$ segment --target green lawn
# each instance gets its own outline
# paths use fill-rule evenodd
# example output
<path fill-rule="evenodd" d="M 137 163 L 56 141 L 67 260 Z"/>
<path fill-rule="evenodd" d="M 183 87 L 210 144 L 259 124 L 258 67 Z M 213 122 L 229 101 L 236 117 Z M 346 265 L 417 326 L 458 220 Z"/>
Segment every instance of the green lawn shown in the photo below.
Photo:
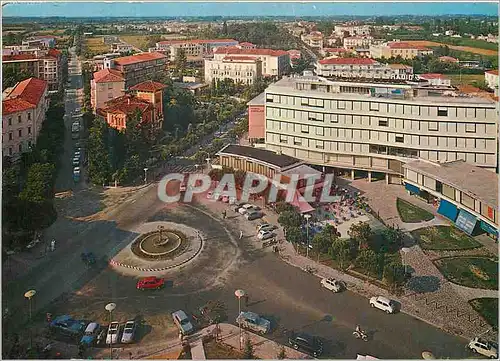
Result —
<path fill-rule="evenodd" d="M 449 257 L 436 260 L 435 263 L 443 275 L 450 281 L 467 287 L 491 289 L 498 289 L 498 261 L 493 260 L 485 257 Z"/>
<path fill-rule="evenodd" d="M 468 301 L 474 309 L 479 312 L 490 325 L 496 329 L 498 329 L 498 322 L 499 318 L 498 313 L 498 298 L 479 298 Z"/>
<path fill-rule="evenodd" d="M 399 215 L 403 222 L 408 223 L 418 223 L 424 221 L 431 221 L 434 217 L 431 213 L 419 207 L 400 198 L 397 198 L 397 207 Z"/>
<path fill-rule="evenodd" d="M 415 230 L 411 232 L 413 236 L 418 242 L 423 249 L 434 250 L 458 250 L 478 248 L 482 246 L 479 242 L 475 241 L 474 239 L 458 229 L 450 226 L 433 226 Z"/>
<path fill-rule="evenodd" d="M 450 78 L 452 86 L 456 86 L 465 85 L 470 85 L 474 86 L 476 82 L 480 83 L 484 81 L 485 77 L 484 78 L 484 74 L 462 74 L 460 77 L 460 74 L 446 74 L 446 77 Z"/>

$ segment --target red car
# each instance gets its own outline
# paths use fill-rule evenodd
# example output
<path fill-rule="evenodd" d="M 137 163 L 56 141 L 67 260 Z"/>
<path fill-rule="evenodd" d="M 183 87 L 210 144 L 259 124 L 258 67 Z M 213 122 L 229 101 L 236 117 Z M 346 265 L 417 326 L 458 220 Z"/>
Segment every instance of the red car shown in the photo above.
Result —
<path fill-rule="evenodd" d="M 137 289 L 143 290 L 148 289 L 159 289 L 163 287 L 165 282 L 164 279 L 151 276 L 153 277 L 148 277 L 141 279 L 137 282 Z"/>

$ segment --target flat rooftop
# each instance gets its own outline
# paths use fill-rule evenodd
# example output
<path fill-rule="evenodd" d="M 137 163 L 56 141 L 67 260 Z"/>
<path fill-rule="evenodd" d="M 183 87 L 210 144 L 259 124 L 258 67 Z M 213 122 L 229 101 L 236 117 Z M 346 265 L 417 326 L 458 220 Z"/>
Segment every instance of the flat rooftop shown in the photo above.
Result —
<path fill-rule="evenodd" d="M 301 162 L 299 159 L 286 155 L 278 154 L 274 152 L 268 150 L 247 146 L 233 145 L 228 145 L 217 153 L 219 155 L 239 156 L 248 158 L 256 160 L 261 162 L 266 163 L 272 166 L 280 168 L 284 168 L 294 164 L 297 164 Z"/>
<path fill-rule="evenodd" d="M 265 105 L 265 92 L 263 92 L 261 93 L 252 99 L 247 103 L 248 106 L 257 105 Z"/>
<path fill-rule="evenodd" d="M 420 160 L 416 160 L 404 164 L 403 167 L 423 174 L 462 191 L 470 196 L 483 202 L 497 209 L 498 205 L 498 188 L 499 176 L 494 172 L 469 164 L 462 160 L 455 161 L 439 164 Z"/>

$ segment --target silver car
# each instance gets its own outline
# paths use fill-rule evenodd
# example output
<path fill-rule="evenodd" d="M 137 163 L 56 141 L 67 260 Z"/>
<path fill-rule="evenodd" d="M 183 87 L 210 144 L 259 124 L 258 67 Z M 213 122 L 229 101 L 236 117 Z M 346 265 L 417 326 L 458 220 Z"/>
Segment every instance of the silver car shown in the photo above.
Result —
<path fill-rule="evenodd" d="M 123 343 L 129 343 L 134 342 L 135 335 L 137 327 L 137 323 L 133 320 L 129 321 L 127 321 L 124 327 L 123 333 L 121 341 Z"/>
<path fill-rule="evenodd" d="M 193 332 L 194 328 L 185 312 L 181 310 L 179 310 L 171 314 L 175 324 L 183 335 L 187 335 Z"/>
<path fill-rule="evenodd" d="M 109 326 L 106 339 L 106 344 L 115 344 L 118 342 L 119 324 L 118 322 L 112 322 Z"/>

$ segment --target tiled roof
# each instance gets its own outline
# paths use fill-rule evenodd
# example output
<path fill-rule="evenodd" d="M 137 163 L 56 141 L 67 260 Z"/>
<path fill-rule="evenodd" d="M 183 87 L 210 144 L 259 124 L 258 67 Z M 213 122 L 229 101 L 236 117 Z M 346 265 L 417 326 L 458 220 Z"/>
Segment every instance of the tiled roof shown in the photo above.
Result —
<path fill-rule="evenodd" d="M 21 111 L 36 107 L 39 103 L 47 87 L 47 82 L 37 78 L 29 78 L 18 83 L 8 96 L 8 98 L 2 102 L 3 114 L 9 114 L 15 112 Z"/>
<path fill-rule="evenodd" d="M 37 60 L 37 58 L 35 55 L 29 54 L 19 54 L 15 55 L 3 55 L 2 57 L 2 61 L 10 61 L 29 60 Z"/>
<path fill-rule="evenodd" d="M 160 53 L 154 52 L 150 53 L 148 52 L 144 52 L 146 53 L 141 53 L 129 56 L 122 57 L 113 59 L 115 64 L 122 65 L 127 65 L 137 63 L 161 59 L 165 59 L 167 57 L 166 56 Z"/>
<path fill-rule="evenodd" d="M 423 46 L 415 45 L 405 42 L 389 42 L 388 45 L 391 49 L 407 49 L 426 50 L 432 50 L 428 48 Z"/>
<path fill-rule="evenodd" d="M 301 162 L 297 159 L 286 155 L 281 155 L 268 150 L 251 147 L 247 146 L 233 145 L 229 144 L 218 152 L 219 155 L 231 155 L 244 157 L 249 158 L 266 163 L 276 167 L 282 168 Z"/>
<path fill-rule="evenodd" d="M 447 77 L 441 74 L 437 73 L 428 73 L 424 74 L 419 74 L 420 78 L 425 79 L 447 79 Z"/>
<path fill-rule="evenodd" d="M 174 40 L 162 41 L 158 42 L 159 44 L 166 45 L 180 44 L 187 43 L 201 44 L 218 43 L 238 43 L 238 41 L 233 39 L 193 39 L 189 40 L 187 39 L 185 40 Z M 248 44 L 252 44 L 250 43 L 245 43 Z"/>
<path fill-rule="evenodd" d="M 49 49 L 48 53 L 47 54 L 48 56 L 53 57 L 57 57 L 61 56 L 62 52 L 56 49 Z"/>
<path fill-rule="evenodd" d="M 166 88 L 167 86 L 161 83 L 149 80 L 150 81 L 145 81 L 137 84 L 129 89 L 134 90 L 149 92 L 153 92 Z"/>
<path fill-rule="evenodd" d="M 238 44 L 241 46 L 255 46 L 255 44 L 248 42 L 243 42 Z"/>
<path fill-rule="evenodd" d="M 129 115 L 134 113 L 136 110 L 140 110 L 143 114 L 147 110 L 152 106 L 148 101 L 144 100 L 132 95 L 126 95 L 113 99 L 105 103 L 105 106 L 100 110 L 103 112 L 116 113 L 120 113 Z"/>
<path fill-rule="evenodd" d="M 123 74 L 119 71 L 118 70 L 106 68 L 96 72 L 93 74 L 95 83 L 115 82 L 119 82 L 124 81 L 124 79 Z"/>
<path fill-rule="evenodd" d="M 277 50 L 261 48 L 255 49 L 241 49 L 234 47 L 220 47 L 215 50 L 214 53 L 217 54 L 240 55 L 248 55 L 277 56 L 288 55 L 287 51 L 281 50 Z"/>
<path fill-rule="evenodd" d="M 496 70 L 490 70 L 486 71 L 486 73 L 496 75 L 498 75 L 498 69 L 494 69 Z"/>
<path fill-rule="evenodd" d="M 379 63 L 373 59 L 367 58 L 332 58 L 330 59 L 324 59 L 319 61 L 320 64 L 325 65 L 371 65 Z"/>
<path fill-rule="evenodd" d="M 223 58 L 223 61 L 256 61 L 257 59 L 256 57 L 246 56 L 234 56 L 230 55 Z"/>

